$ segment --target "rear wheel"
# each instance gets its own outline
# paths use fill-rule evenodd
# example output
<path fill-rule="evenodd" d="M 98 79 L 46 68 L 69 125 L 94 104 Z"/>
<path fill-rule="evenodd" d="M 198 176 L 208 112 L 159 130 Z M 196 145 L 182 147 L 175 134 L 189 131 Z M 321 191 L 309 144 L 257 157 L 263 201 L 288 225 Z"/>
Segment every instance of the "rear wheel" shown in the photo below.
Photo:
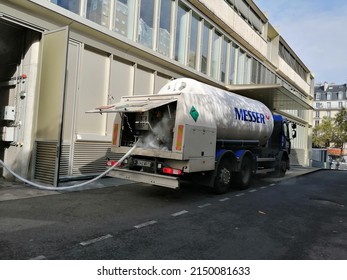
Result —
<path fill-rule="evenodd" d="M 284 177 L 287 169 L 287 161 L 286 159 L 282 157 L 282 158 L 279 164 L 276 168 L 275 172 L 275 176 L 281 178 L 279 177 Z"/>
<path fill-rule="evenodd" d="M 236 180 L 236 186 L 234 186 L 238 189 L 246 189 L 249 185 L 251 180 L 252 172 L 252 159 L 249 157 L 247 156 L 242 159 L 242 160 L 239 172 L 235 174 Z"/>
<path fill-rule="evenodd" d="M 226 160 L 222 160 L 219 164 L 218 167 L 217 172 L 214 183 L 214 192 L 217 194 L 222 194 L 227 192 L 230 190 L 232 174 L 232 166 L 230 162 Z"/>

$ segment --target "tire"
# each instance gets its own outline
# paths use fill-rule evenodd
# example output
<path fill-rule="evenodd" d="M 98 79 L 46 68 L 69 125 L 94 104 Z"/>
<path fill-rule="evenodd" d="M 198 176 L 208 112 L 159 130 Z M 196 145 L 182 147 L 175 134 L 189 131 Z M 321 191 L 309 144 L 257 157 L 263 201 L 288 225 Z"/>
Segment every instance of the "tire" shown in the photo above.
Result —
<path fill-rule="evenodd" d="M 217 171 L 214 182 L 214 188 L 213 186 L 214 193 L 218 194 L 222 194 L 227 192 L 230 190 L 232 178 L 232 167 L 231 163 L 227 160 L 224 159 L 219 163 Z"/>
<path fill-rule="evenodd" d="M 276 177 L 280 178 L 284 177 L 287 170 L 287 161 L 286 159 L 282 157 L 281 162 L 280 160 L 279 166 L 276 167 L 275 174 Z"/>
<path fill-rule="evenodd" d="M 252 174 L 252 160 L 250 157 L 246 156 L 242 159 L 242 160 L 239 172 L 238 172 L 235 174 L 236 182 L 235 188 L 238 189 L 242 189 L 240 190 L 246 189 L 249 185 L 251 180 Z"/>

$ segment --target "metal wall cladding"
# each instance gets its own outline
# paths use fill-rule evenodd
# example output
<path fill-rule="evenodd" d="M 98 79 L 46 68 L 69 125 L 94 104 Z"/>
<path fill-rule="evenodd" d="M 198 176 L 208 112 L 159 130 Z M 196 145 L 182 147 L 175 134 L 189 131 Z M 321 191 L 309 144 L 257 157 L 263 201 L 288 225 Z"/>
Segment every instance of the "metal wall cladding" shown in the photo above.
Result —
<path fill-rule="evenodd" d="M 181 78 L 170 82 L 159 91 L 159 94 L 166 94 L 176 92 L 181 92 L 183 97 L 182 103 L 184 107 L 183 112 L 186 123 L 204 127 L 217 127 L 217 139 L 234 140 L 258 140 L 261 145 L 265 144 L 271 135 L 274 127 L 272 112 L 264 104 L 256 100 L 245 97 L 207 85 L 191 79 Z"/>

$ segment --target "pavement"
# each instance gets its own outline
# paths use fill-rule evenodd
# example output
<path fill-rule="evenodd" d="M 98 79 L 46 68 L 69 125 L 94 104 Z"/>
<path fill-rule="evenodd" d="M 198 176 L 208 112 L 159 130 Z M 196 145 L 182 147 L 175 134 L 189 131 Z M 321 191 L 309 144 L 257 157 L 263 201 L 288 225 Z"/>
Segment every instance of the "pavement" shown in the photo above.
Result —
<path fill-rule="evenodd" d="M 0 180 L 0 202 L 4 201 L 29 198 L 42 196 L 57 195 L 63 193 L 74 191 L 80 191 L 101 188 L 110 187 L 114 187 L 122 185 L 134 183 L 133 182 L 115 178 L 106 177 L 98 180 L 85 186 L 73 189 L 74 190 L 59 190 L 59 186 L 56 190 L 45 190 L 39 189 L 23 183 L 19 181 L 8 181 L 2 178 Z M 260 178 L 269 183 L 273 182 L 273 183 L 289 179 L 307 174 L 321 170 L 321 168 L 313 167 L 291 166 L 290 170 L 286 172 L 285 176 L 281 178 L 265 177 Z M 70 181 L 61 183 L 61 187 L 65 187 L 83 183 L 84 181 L 78 180 L 80 181 Z"/>

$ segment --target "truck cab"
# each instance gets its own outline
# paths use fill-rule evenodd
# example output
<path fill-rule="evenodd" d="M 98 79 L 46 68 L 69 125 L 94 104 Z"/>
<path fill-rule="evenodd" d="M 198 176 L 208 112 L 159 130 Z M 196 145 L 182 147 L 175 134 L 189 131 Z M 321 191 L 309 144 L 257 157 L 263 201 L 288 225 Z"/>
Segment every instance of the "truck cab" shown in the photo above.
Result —
<path fill-rule="evenodd" d="M 268 148 L 271 150 L 268 152 L 272 152 L 276 155 L 277 161 L 276 168 L 276 172 L 278 176 L 284 176 L 285 172 L 290 168 L 289 156 L 291 152 L 291 140 L 296 137 L 296 124 L 292 123 L 292 125 L 284 116 L 273 114 L 274 122 L 274 127 L 273 132 L 268 142 Z"/>
<path fill-rule="evenodd" d="M 290 155 L 291 141 L 290 143 L 289 128 L 289 124 L 286 118 L 280 115 L 273 115 L 274 123 L 274 127 L 273 132 L 270 139 L 269 140 L 269 147 L 280 150 L 286 150 Z"/>

